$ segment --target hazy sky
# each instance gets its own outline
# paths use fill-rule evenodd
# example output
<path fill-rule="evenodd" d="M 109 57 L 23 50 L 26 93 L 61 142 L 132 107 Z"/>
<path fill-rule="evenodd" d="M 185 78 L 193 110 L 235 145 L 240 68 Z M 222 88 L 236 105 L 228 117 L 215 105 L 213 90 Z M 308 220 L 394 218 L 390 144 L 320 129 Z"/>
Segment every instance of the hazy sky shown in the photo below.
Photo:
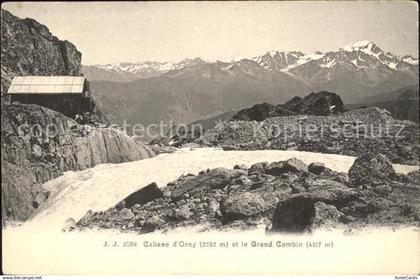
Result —
<path fill-rule="evenodd" d="M 371 40 L 384 50 L 399 55 L 411 54 L 418 57 L 418 37 L 417 6 L 416 2 L 367 2 L 363 1 L 351 2 L 295 2 L 120 2 L 106 3 L 102 2 L 53 3 L 49 2 L 3 3 L 2 7 L 20 17 L 31 17 L 48 26 L 51 32 L 61 39 L 68 39 L 83 53 L 83 64 L 99 64 L 119 62 L 160 61 L 179 61 L 185 58 L 199 57 L 212 61 L 218 60 L 227 61 L 237 58 L 258 56 L 270 50 L 297 50 L 305 52 L 335 50 L 344 45 L 363 40 Z"/>

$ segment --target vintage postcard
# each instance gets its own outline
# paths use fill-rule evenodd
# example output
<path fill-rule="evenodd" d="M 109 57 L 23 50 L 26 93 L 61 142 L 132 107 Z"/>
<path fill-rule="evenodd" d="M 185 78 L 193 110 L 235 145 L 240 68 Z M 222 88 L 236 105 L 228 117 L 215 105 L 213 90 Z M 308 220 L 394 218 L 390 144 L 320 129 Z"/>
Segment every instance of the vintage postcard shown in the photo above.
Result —
<path fill-rule="evenodd" d="M 4 2 L 1 7 L 1 118 L 2 272 L 6 275 L 256 275 L 374 275 L 390 275 L 396 279 L 415 279 L 420 272 L 420 227 L 418 5 L 415 1 L 240 1 L 176 2 Z"/>

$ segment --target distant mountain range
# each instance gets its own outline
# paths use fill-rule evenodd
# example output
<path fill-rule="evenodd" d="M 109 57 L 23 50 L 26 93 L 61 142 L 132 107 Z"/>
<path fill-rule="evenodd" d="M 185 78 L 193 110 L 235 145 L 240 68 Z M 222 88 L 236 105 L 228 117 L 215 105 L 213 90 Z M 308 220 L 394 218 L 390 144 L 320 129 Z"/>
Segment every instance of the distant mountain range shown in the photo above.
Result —
<path fill-rule="evenodd" d="M 187 67 L 193 66 L 201 63 L 205 63 L 202 59 L 198 58 L 193 59 L 185 59 L 179 63 L 163 62 L 154 62 L 132 63 L 126 63 L 112 64 L 83 66 L 82 70 L 86 78 L 90 80 L 98 80 L 122 82 L 130 82 L 138 79 L 154 77 L 158 76 L 171 70 L 181 69 Z"/>
<path fill-rule="evenodd" d="M 287 52 L 281 51 L 271 51 L 261 56 L 258 56 L 251 59 L 244 59 L 227 63 L 216 63 L 223 66 L 225 70 L 236 67 L 234 65 L 247 64 L 252 68 L 258 66 L 269 72 L 277 72 L 281 71 L 297 77 L 310 81 L 315 78 L 319 81 L 325 81 L 330 79 L 328 72 L 344 65 L 351 66 L 348 68 L 367 69 L 377 69 L 387 73 L 394 71 L 412 72 L 416 73 L 416 65 L 418 68 L 418 59 L 408 55 L 401 57 L 383 51 L 372 42 L 368 41 L 361 41 L 354 44 L 339 49 L 339 51 L 323 53 L 319 52 L 315 52 L 311 54 L 306 54 L 296 51 Z M 82 70 L 87 78 L 91 80 L 100 80 L 107 81 L 128 82 L 143 78 L 156 77 L 173 70 L 178 70 L 183 68 L 212 62 L 207 62 L 199 58 L 187 59 L 177 63 L 165 62 L 120 63 L 116 64 L 94 65 L 85 65 Z M 250 65 L 249 60 L 256 62 L 258 65 Z"/>
<path fill-rule="evenodd" d="M 312 92 L 324 90 L 337 93 L 345 103 L 357 103 L 370 96 L 392 91 L 418 83 L 418 59 L 411 56 L 397 56 L 383 50 L 370 41 L 362 41 L 331 52 L 306 54 L 296 51 L 288 52 L 272 51 L 257 57 L 229 62 L 206 62 L 199 58 L 185 60 L 178 63 L 159 63 L 155 62 L 84 66 L 82 72 L 92 81 L 91 86 L 94 94 L 102 103 L 115 122 L 120 123 L 124 120 L 130 123 L 139 123 L 146 124 L 169 120 L 186 123 L 215 116 L 223 112 L 234 111 L 263 102 L 275 104 L 283 103 L 294 96 L 302 96 Z"/>

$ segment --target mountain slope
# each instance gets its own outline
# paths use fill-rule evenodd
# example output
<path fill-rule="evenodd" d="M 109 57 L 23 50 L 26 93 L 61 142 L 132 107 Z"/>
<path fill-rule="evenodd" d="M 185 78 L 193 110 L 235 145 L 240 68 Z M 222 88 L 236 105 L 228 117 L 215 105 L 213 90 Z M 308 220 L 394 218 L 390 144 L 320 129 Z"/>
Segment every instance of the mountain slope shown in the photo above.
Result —
<path fill-rule="evenodd" d="M 416 84 L 393 91 L 379 94 L 362 99 L 360 103 L 363 104 L 368 104 L 378 102 L 384 102 L 402 100 L 414 100 L 419 99 L 419 86 L 420 85 Z"/>
<path fill-rule="evenodd" d="M 358 104 L 351 105 L 351 107 L 366 106 L 375 106 L 387 109 L 393 116 L 395 118 L 403 120 L 410 120 L 414 121 L 419 122 L 419 85 L 417 84 L 411 86 L 402 88 L 395 91 L 393 91 L 375 95 L 364 99 Z"/>
<path fill-rule="evenodd" d="M 117 123 L 123 123 L 125 119 L 129 124 L 139 123 L 145 125 L 158 122 L 189 123 L 201 119 L 209 118 L 228 111 L 236 110 L 253 105 L 256 100 L 263 102 L 280 103 L 288 99 L 290 92 L 294 95 L 302 95 L 310 89 L 304 84 L 283 73 L 249 72 L 244 64 L 236 64 L 228 69 L 224 69 L 223 64 L 202 64 L 168 72 L 158 77 L 137 80 L 129 83 L 123 83 L 104 81 L 91 81 L 92 94 L 102 103 L 109 115 L 110 120 Z M 249 61 L 258 70 L 262 70 L 255 62 Z"/>

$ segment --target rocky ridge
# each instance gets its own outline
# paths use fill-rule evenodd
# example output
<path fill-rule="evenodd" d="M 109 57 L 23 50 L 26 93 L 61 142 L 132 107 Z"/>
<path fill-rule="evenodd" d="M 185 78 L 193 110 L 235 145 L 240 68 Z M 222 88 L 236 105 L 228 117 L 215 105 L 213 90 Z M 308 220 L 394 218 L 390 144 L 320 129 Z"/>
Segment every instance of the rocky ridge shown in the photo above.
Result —
<path fill-rule="evenodd" d="M 9 12 L 5 10 L 1 9 L 1 37 L 2 41 L 1 56 L 1 102 L 2 106 L 10 103 L 9 97 L 6 94 L 12 80 L 16 76 L 58 76 L 62 75 L 71 76 L 82 76 L 81 65 L 82 55 L 72 43 L 66 40 L 61 40 L 52 34 L 46 26 L 30 18 L 20 19 Z M 89 104 L 88 115 L 92 123 L 108 124 L 109 122 L 106 116 L 102 111 L 102 106 L 92 97 L 88 97 L 85 102 Z M 56 108 L 62 108 L 68 104 L 56 104 Z"/>
<path fill-rule="evenodd" d="M 231 150 L 253 150 L 266 149 L 295 150 L 339 154 L 354 156 L 359 156 L 369 151 L 384 154 L 394 163 L 417 165 L 419 161 L 420 149 L 418 134 L 419 128 L 417 123 L 406 121 L 399 121 L 392 118 L 387 111 L 376 107 L 369 107 L 348 111 L 341 114 L 327 116 L 297 115 L 268 118 L 261 122 L 253 121 L 234 121 L 222 123 L 218 127 L 205 131 L 201 137 L 193 141 L 200 145 L 219 147 Z"/>
<path fill-rule="evenodd" d="M 324 91 L 312 93 L 302 98 L 297 96 L 293 98 L 284 104 L 275 105 L 266 103 L 254 105 L 253 107 L 241 110 L 232 117 L 232 120 L 239 121 L 239 120 L 248 121 L 262 121 L 270 117 L 275 117 L 295 115 L 309 115 L 326 116 L 344 112 L 344 105 L 341 99 L 337 94 Z"/>
<path fill-rule="evenodd" d="M 107 211 L 94 212 L 89 211 L 77 223 L 69 224 L 64 230 L 101 228 L 146 233 L 157 231 L 166 232 L 178 228 L 198 226 L 200 231 L 213 230 L 245 230 L 265 227 L 268 232 L 304 233 L 320 229 L 329 230 L 335 228 L 348 230 L 362 228 L 366 226 L 390 226 L 419 225 L 420 219 L 418 171 L 403 175 L 395 172 L 390 162 L 382 155 L 366 154 L 356 160 L 348 173 L 338 173 L 326 167 L 321 163 L 314 163 L 307 165 L 295 158 L 284 161 L 268 163 L 264 162 L 255 164 L 250 167 L 238 165 L 231 169 L 220 168 L 204 170 L 197 175 L 187 174 L 159 189 L 154 183 L 134 193 Z M 366 180 L 360 181 L 366 173 L 370 174 Z"/>
<path fill-rule="evenodd" d="M 2 40 L 1 57 L 1 76 L 2 94 L 7 89 L 11 81 L 15 75 L 40 75 L 44 76 L 53 75 L 70 75 L 78 76 L 82 75 L 81 70 L 81 61 L 82 55 L 73 44 L 68 41 L 59 39 L 52 34 L 47 27 L 34 20 L 29 18 L 21 19 L 17 17 L 5 10 L 1 9 L 1 36 Z"/>
<path fill-rule="evenodd" d="M 219 121 L 215 127 L 201 130 L 196 128 L 180 129 L 164 138 L 154 142 L 163 145 L 179 146 L 188 145 L 222 147 L 227 150 L 294 150 L 359 156 L 371 151 L 384 154 L 394 163 L 417 165 L 419 161 L 420 149 L 418 133 L 419 129 L 418 123 L 394 119 L 389 111 L 376 107 L 365 107 L 346 111 L 340 98 L 336 93 L 324 92 L 312 93 L 303 98 L 295 97 L 283 104 L 277 105 L 265 103 L 256 105 L 238 112 L 229 120 Z"/>

